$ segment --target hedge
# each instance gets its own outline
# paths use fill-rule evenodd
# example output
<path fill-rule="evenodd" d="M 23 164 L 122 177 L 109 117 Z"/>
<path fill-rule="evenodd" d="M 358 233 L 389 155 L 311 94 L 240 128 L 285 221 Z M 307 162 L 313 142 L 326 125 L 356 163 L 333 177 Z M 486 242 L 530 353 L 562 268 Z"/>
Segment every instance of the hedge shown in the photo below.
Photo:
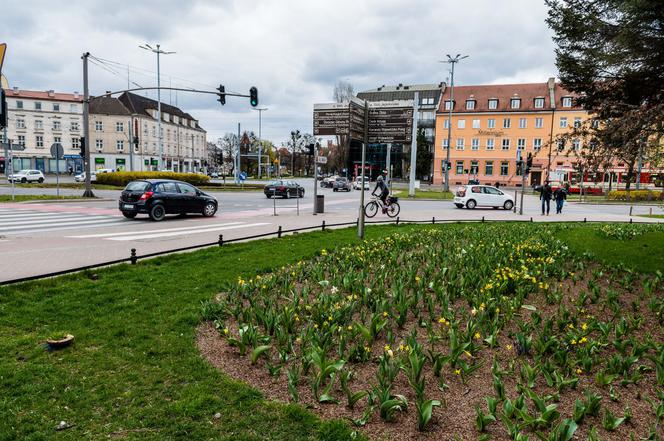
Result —
<path fill-rule="evenodd" d="M 206 185 L 210 179 L 209 177 L 201 174 L 191 173 L 159 172 L 148 172 L 117 172 L 97 174 L 96 179 L 96 183 L 101 184 L 120 186 L 124 187 L 131 181 L 145 179 L 172 179 L 187 182 L 193 185 Z"/>
<path fill-rule="evenodd" d="M 624 190 L 618 190 L 609 192 L 608 197 L 609 200 L 626 201 L 628 200 L 633 201 L 664 201 L 664 191 L 640 190 L 630 190 L 628 199 L 628 192 Z"/>

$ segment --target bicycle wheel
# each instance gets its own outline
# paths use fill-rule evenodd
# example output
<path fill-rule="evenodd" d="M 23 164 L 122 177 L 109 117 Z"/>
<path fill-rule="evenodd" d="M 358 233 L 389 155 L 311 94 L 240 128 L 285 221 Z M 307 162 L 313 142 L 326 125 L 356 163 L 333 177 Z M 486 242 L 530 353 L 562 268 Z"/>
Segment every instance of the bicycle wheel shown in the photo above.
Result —
<path fill-rule="evenodd" d="M 367 203 L 364 208 L 364 212 L 366 217 L 370 218 L 374 217 L 377 213 L 379 209 L 378 203 L 374 201 L 370 201 L 372 202 Z"/>
<path fill-rule="evenodd" d="M 397 202 L 393 202 L 387 209 L 387 215 L 392 218 L 397 217 L 400 212 L 400 207 L 398 203 Z"/>

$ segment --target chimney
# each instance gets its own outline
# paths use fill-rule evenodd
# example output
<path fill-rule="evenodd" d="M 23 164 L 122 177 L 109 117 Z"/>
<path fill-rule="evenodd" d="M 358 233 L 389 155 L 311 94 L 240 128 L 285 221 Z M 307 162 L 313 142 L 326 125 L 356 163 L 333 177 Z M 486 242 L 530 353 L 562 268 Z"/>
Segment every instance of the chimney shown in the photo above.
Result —
<path fill-rule="evenodd" d="M 18 95 L 19 93 L 19 88 L 16 86 L 14 86 L 12 90 L 12 91 L 14 95 Z"/>
<path fill-rule="evenodd" d="M 48 90 L 47 93 L 48 91 L 48 96 L 50 97 L 54 97 L 55 93 L 54 95 L 54 90 Z"/>
<path fill-rule="evenodd" d="M 78 91 L 74 91 L 74 99 L 79 99 L 79 93 Z"/>
<path fill-rule="evenodd" d="M 408 90 L 409 88 L 409 86 L 407 85 L 403 87 L 404 90 Z"/>
<path fill-rule="evenodd" d="M 547 82 L 547 86 L 549 91 L 550 105 L 551 109 L 555 109 L 556 105 L 555 94 L 555 77 L 550 77 Z"/>

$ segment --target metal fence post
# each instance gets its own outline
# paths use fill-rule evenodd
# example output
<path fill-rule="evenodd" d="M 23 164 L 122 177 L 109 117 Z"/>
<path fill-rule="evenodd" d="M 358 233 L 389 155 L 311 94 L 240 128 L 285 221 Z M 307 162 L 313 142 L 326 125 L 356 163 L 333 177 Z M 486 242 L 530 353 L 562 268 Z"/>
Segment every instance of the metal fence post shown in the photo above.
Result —
<path fill-rule="evenodd" d="M 632 224 L 633 223 L 633 219 L 631 218 L 630 217 L 629 223 Z"/>
<path fill-rule="evenodd" d="M 221 234 L 219 235 L 218 244 L 220 247 L 223 246 L 223 234 Z"/>
<path fill-rule="evenodd" d="M 584 221 L 582 222 L 586 223 L 587 222 L 587 218 L 584 217 Z"/>
<path fill-rule="evenodd" d="M 272 196 L 273 202 L 273 215 L 275 216 L 277 215 L 276 208 L 276 188 L 273 188 L 273 198 Z"/>
<path fill-rule="evenodd" d="M 282 236 L 282 228 L 281 224 L 278 228 L 278 233 L 277 231 L 278 238 L 281 238 Z"/>
<path fill-rule="evenodd" d="M 398 227 L 400 219 L 398 216 L 396 219 L 396 224 Z"/>
<path fill-rule="evenodd" d="M 297 214 L 299 217 L 299 199 L 300 201 L 299 193 L 298 193 L 296 198 Z M 315 183 L 314 184 L 315 186 Z M 314 202 L 315 204 L 315 201 Z"/>
<path fill-rule="evenodd" d="M 136 264 L 138 259 L 136 254 L 136 250 L 137 249 L 133 248 L 131 250 L 130 260 L 132 265 L 134 265 Z"/>
<path fill-rule="evenodd" d="M 435 217 L 436 216 L 432 217 L 432 224 L 435 224 Z"/>
<path fill-rule="evenodd" d="M 485 218 L 483 215 L 481 221 L 483 223 L 485 222 Z"/>
<path fill-rule="evenodd" d="M 322 226 L 321 227 L 323 232 L 325 230 L 325 226 L 326 224 L 324 219 L 322 222 Z"/>

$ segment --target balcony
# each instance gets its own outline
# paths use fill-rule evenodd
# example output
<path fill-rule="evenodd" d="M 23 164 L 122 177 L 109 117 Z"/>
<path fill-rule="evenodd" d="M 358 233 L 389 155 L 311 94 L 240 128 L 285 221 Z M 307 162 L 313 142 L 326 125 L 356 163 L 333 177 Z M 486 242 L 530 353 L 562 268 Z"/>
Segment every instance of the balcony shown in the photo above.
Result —
<path fill-rule="evenodd" d="M 423 128 L 433 128 L 435 125 L 435 119 L 433 118 L 427 118 L 425 119 L 418 119 L 417 123 L 418 127 Z"/>

